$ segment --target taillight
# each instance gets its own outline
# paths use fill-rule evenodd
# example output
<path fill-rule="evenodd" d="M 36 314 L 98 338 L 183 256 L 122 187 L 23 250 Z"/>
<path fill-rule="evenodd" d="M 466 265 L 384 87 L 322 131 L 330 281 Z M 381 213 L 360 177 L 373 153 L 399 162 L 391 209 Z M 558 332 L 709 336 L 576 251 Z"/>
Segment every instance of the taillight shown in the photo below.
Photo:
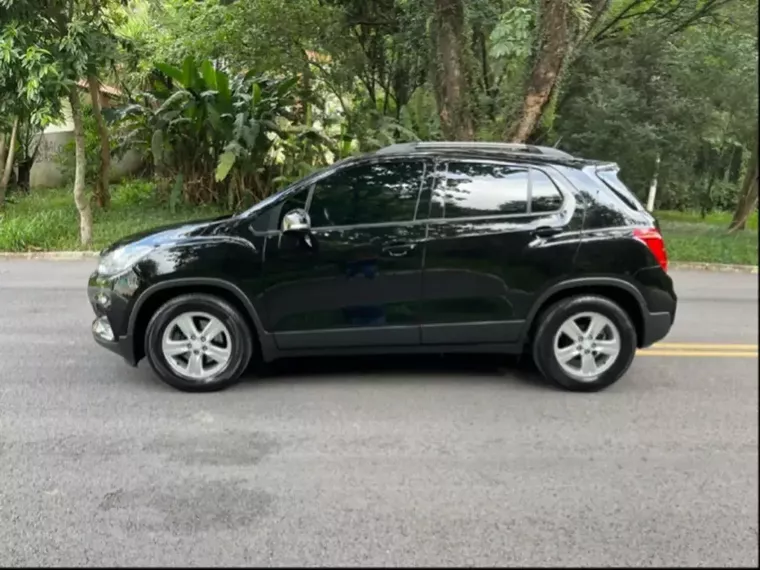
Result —
<path fill-rule="evenodd" d="M 633 233 L 634 237 L 644 243 L 652 253 L 664 271 L 667 271 L 668 265 L 668 258 L 664 240 L 660 232 L 655 228 L 634 228 Z"/>

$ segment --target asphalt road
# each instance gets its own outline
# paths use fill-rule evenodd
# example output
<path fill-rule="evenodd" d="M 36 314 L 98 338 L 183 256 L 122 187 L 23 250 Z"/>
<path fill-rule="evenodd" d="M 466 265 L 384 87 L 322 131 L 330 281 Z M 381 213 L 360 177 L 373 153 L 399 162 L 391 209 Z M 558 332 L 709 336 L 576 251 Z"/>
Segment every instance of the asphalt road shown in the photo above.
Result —
<path fill-rule="evenodd" d="M 626 379 L 598 394 L 570 394 L 547 387 L 526 371 L 473 357 L 291 362 L 223 393 L 189 396 L 158 384 L 145 364 L 134 370 L 90 341 L 91 315 L 83 285 L 94 262 L 0 261 L 0 566 L 99 565 L 517 565 L 756 566 L 758 562 L 758 365 L 755 347 L 741 346 L 729 357 L 724 345 L 758 345 L 758 277 L 744 274 L 674 273 L 681 302 L 676 325 L 664 346 L 637 359 Z"/>

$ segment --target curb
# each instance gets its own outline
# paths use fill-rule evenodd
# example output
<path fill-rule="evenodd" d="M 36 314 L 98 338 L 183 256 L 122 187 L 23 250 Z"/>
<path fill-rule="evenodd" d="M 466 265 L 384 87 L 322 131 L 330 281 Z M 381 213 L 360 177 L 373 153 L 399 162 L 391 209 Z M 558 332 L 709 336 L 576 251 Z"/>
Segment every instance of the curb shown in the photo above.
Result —
<path fill-rule="evenodd" d="M 97 258 L 100 253 L 92 251 L 70 251 L 50 252 L 41 251 L 37 252 L 0 252 L 0 259 L 23 259 L 28 260 L 35 259 L 57 261 L 73 260 L 92 259 Z"/>
<path fill-rule="evenodd" d="M 673 262 L 669 264 L 669 269 L 682 270 L 694 270 L 716 272 L 728 272 L 741 273 L 758 274 L 758 266 L 748 265 L 739 265 L 695 262 Z"/>
<path fill-rule="evenodd" d="M 70 251 L 50 252 L 40 251 L 38 252 L 0 252 L 0 259 L 34 259 L 55 261 L 93 259 L 98 257 L 99 252 L 93 251 Z M 738 265 L 694 262 L 671 262 L 668 268 L 678 270 L 695 270 L 717 272 L 732 272 L 758 274 L 758 266 L 748 265 Z"/>

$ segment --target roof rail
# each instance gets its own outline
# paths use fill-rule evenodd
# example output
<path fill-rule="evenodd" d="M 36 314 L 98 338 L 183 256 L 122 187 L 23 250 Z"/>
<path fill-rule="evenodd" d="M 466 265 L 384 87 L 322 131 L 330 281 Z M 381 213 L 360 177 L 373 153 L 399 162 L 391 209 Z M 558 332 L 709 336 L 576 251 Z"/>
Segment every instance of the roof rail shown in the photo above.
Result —
<path fill-rule="evenodd" d="M 394 144 L 379 150 L 376 154 L 392 154 L 412 151 L 417 149 L 422 150 L 469 150 L 514 153 L 526 153 L 558 158 L 575 158 L 570 154 L 555 148 L 551 147 L 512 143 L 491 142 L 459 141 L 430 141 L 428 142 L 417 142 Z"/>
<path fill-rule="evenodd" d="M 413 151 L 419 143 L 413 142 L 407 143 L 398 143 L 387 146 L 380 149 L 374 152 L 374 154 L 379 154 L 379 155 L 400 153 Z"/>

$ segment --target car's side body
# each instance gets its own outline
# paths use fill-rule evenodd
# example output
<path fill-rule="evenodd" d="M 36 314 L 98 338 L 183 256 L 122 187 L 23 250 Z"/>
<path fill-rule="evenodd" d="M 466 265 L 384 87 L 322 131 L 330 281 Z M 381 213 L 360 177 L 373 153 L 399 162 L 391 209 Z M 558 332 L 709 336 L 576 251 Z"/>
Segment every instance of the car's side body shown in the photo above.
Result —
<path fill-rule="evenodd" d="M 401 352 L 523 352 L 539 313 L 551 302 L 578 291 L 599 291 L 625 307 L 636 326 L 639 346 L 648 346 L 666 335 L 675 317 L 676 299 L 671 280 L 644 243 L 633 236 L 634 228 L 657 224 L 647 212 L 614 202 L 619 199 L 594 175 L 600 164 L 563 159 L 452 149 L 382 152 L 341 162 L 298 183 L 242 214 L 215 220 L 178 225 L 116 242 L 109 250 L 137 243 L 157 246 L 125 272 L 111 276 L 95 272 L 89 281 L 89 297 L 97 315 L 107 317 L 113 332 L 113 339 L 95 338 L 134 365 L 143 355 L 143 336 L 151 313 L 170 296 L 189 291 L 212 292 L 226 299 L 243 313 L 255 334 L 262 359 L 269 361 L 284 356 Z M 401 189 L 406 199 L 393 205 L 395 220 L 343 225 L 328 222 L 312 229 L 307 239 L 281 232 L 282 215 L 293 206 L 314 210 L 315 189 L 359 170 L 382 180 L 386 169 L 406 172 Z M 459 196 L 457 172 L 475 168 L 528 179 L 527 211 L 511 211 L 508 203 L 481 216 L 471 196 Z M 540 187 L 555 193 L 542 203 L 530 191 Z M 463 214 L 447 218 L 446 209 Z M 375 206 L 388 212 L 389 203 Z"/>

